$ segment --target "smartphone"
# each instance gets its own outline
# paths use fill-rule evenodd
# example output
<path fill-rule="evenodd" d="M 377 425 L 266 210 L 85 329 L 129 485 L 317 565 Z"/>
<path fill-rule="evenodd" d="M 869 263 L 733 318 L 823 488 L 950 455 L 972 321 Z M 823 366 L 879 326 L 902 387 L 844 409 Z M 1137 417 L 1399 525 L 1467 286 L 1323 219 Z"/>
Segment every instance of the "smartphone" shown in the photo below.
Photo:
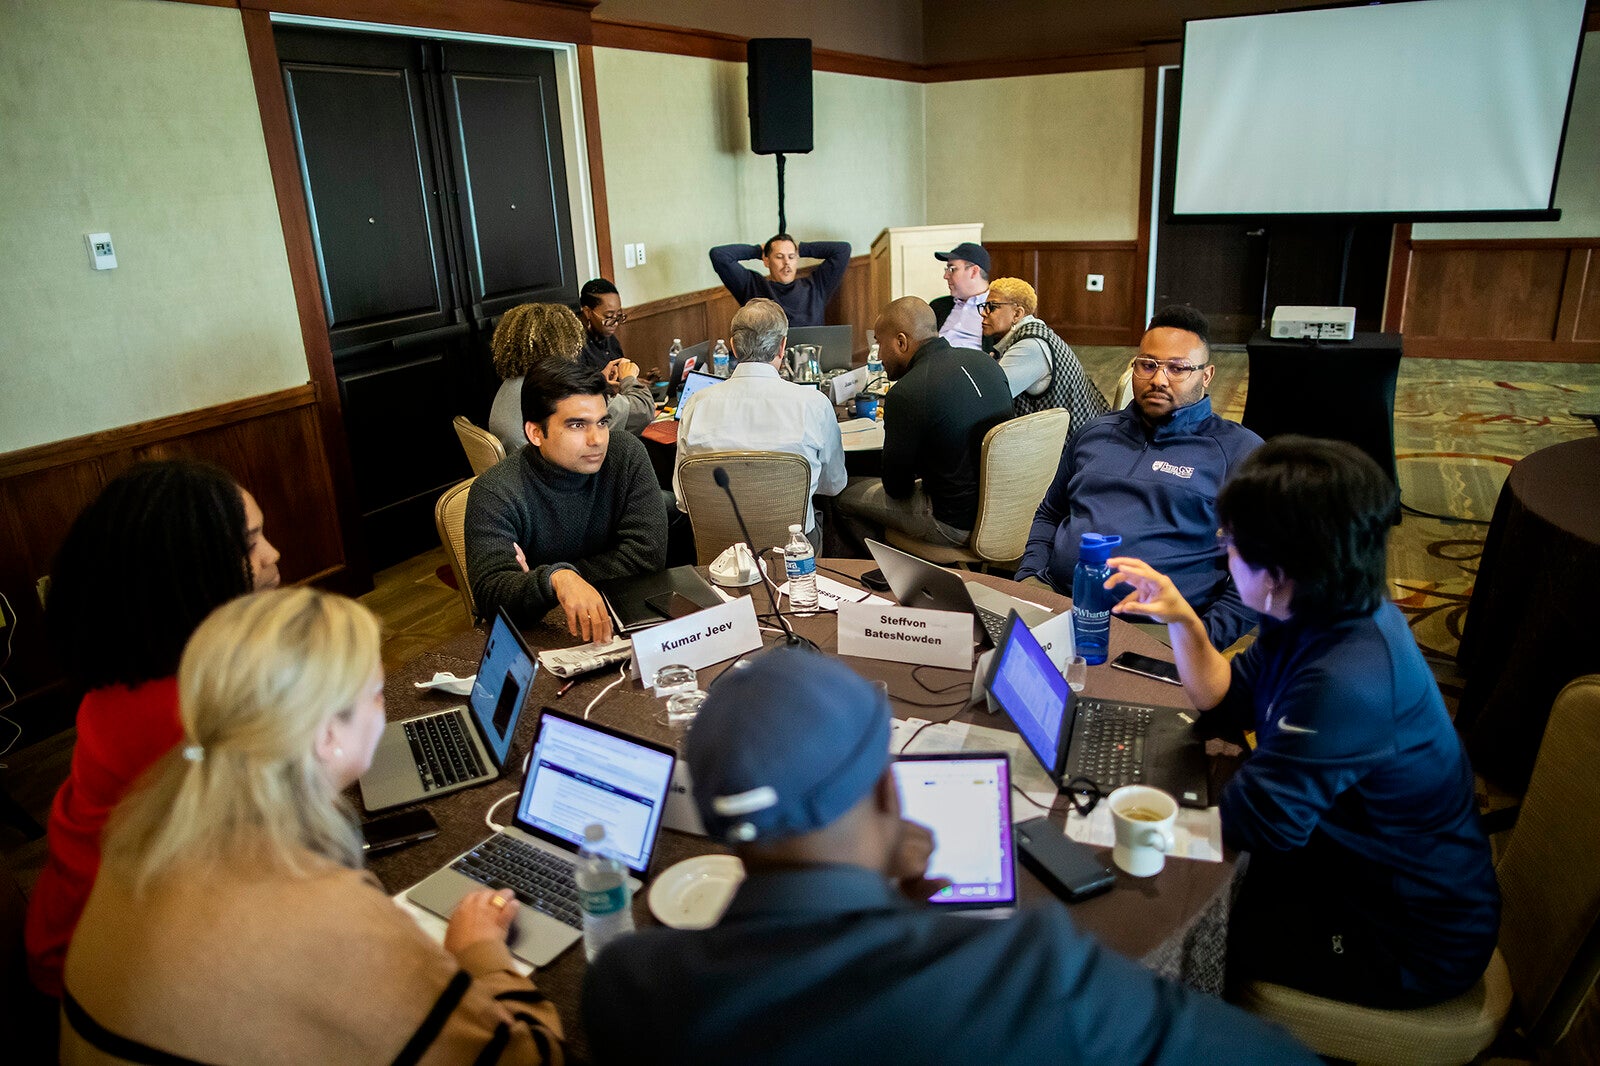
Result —
<path fill-rule="evenodd" d="M 434 816 L 426 808 L 418 808 L 368 821 L 361 826 L 364 841 L 363 850 L 368 853 L 384 851 L 428 839 L 437 835 L 440 830 Z"/>
<path fill-rule="evenodd" d="M 1110 662 L 1112 667 L 1175 685 L 1182 685 L 1175 664 L 1133 652 L 1123 652 Z"/>
<path fill-rule="evenodd" d="M 864 572 L 860 577 L 861 583 L 870 590 L 881 592 L 887 591 L 891 588 L 880 569 L 875 569 Z"/>
<path fill-rule="evenodd" d="M 1072 902 L 1084 900 L 1109 889 L 1116 881 L 1114 872 L 1098 860 L 1092 848 L 1066 837 L 1061 826 L 1044 817 L 1038 817 L 1014 825 L 1015 839 L 1024 862 L 1044 884 L 1058 895 Z"/>
<path fill-rule="evenodd" d="M 678 619 L 705 609 L 704 607 L 680 593 L 675 591 L 645 598 L 645 603 L 653 610 L 667 619 Z"/>

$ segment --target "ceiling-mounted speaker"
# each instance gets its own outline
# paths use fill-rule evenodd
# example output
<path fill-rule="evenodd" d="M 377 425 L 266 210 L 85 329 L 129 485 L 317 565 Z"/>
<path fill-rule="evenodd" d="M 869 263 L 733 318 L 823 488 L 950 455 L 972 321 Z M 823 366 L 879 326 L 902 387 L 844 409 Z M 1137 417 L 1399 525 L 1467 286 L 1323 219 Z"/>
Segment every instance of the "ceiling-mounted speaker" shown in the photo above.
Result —
<path fill-rule="evenodd" d="M 749 39 L 747 54 L 750 135 L 752 150 L 758 154 L 786 154 L 807 153 L 813 151 L 812 41 L 806 38 Z"/>

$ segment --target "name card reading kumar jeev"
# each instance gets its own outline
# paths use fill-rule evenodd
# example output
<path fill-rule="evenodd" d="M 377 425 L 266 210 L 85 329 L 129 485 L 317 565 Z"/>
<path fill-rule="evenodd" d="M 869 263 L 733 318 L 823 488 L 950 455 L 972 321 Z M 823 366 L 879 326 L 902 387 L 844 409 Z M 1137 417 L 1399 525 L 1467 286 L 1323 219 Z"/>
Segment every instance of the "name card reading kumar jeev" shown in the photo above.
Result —
<path fill-rule="evenodd" d="M 969 613 L 858 603 L 841 603 L 838 609 L 838 653 L 844 655 L 960 669 L 971 669 L 973 646 L 973 618 Z"/>
<path fill-rule="evenodd" d="M 697 670 L 761 647 L 762 642 L 752 599 L 741 595 L 726 603 L 639 632 L 632 640 L 635 668 L 643 683 L 649 687 L 659 667 L 674 664 L 686 665 Z"/>

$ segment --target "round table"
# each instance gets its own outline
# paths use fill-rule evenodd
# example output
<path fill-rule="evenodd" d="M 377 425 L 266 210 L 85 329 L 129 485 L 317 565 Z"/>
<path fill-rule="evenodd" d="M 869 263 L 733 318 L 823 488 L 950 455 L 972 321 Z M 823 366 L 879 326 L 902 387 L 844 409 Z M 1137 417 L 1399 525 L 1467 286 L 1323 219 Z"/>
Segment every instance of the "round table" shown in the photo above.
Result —
<path fill-rule="evenodd" d="M 1553 699 L 1572 678 L 1600 671 L 1600 641 L 1595 640 L 1594 607 L 1600 592 L 1600 436 L 1558 444 L 1531 454 L 1512 467 L 1500 496 L 1488 531 L 1458 653 L 1458 663 L 1465 680 L 1456 721 L 1477 770 L 1494 783 L 1518 793 L 1526 789 Z"/>

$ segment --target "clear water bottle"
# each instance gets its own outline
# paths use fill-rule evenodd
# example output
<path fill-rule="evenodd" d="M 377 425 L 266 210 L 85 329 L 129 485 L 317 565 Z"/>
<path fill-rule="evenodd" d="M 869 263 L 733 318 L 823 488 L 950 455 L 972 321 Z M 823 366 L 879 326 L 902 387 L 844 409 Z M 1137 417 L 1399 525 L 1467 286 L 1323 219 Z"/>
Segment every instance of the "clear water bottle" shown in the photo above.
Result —
<path fill-rule="evenodd" d="M 586 958 L 592 961 L 606 945 L 618 937 L 634 930 L 631 894 L 627 868 L 609 853 L 604 826 L 591 823 L 585 830 L 585 838 L 574 870 L 581 914 Z"/>
<path fill-rule="evenodd" d="M 867 389 L 877 388 L 881 383 L 885 373 L 881 360 L 878 342 L 874 341 L 870 344 L 867 360 L 868 377 L 867 382 Z"/>
<path fill-rule="evenodd" d="M 681 356 L 683 346 L 682 345 L 681 339 L 675 338 L 669 348 L 667 355 L 667 372 L 670 377 L 673 368 Z"/>
<path fill-rule="evenodd" d="M 816 566 L 814 551 L 800 524 L 791 524 L 789 528 L 790 538 L 784 549 L 786 575 L 789 583 L 789 597 L 792 608 L 799 610 L 814 609 L 817 605 L 817 596 L 815 572 Z"/>
<path fill-rule="evenodd" d="M 1118 599 L 1114 591 L 1103 588 L 1112 571 L 1105 563 L 1123 541 L 1119 535 L 1106 535 L 1090 532 L 1081 535 L 1079 557 L 1073 575 L 1073 627 L 1076 654 L 1082 657 L 1089 666 L 1105 663 L 1108 654 L 1110 609 Z"/>
<path fill-rule="evenodd" d="M 724 341 L 719 339 L 714 347 L 712 356 L 713 366 L 713 373 L 720 378 L 729 378 L 729 366 L 730 360 L 729 351 Z"/>

